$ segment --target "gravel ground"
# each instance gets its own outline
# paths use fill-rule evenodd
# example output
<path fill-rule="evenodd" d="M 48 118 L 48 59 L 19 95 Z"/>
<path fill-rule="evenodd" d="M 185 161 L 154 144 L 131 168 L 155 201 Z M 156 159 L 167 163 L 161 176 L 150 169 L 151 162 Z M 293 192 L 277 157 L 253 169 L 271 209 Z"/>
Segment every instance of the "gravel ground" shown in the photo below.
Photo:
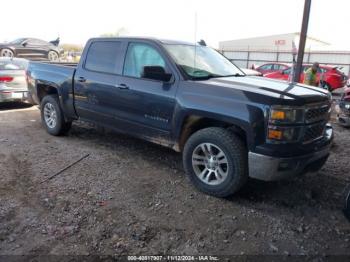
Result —
<path fill-rule="evenodd" d="M 195 190 L 188 182 L 182 168 L 181 155 L 165 148 L 78 122 L 74 124 L 68 136 L 58 137 L 49 136 L 41 126 L 39 112 L 36 108 L 17 104 L 1 105 L 0 112 L 0 255 L 27 254 L 33 255 L 56 254 L 151 255 L 159 254 L 190 255 L 207 254 L 218 255 L 263 254 L 302 255 L 350 255 L 350 225 L 341 212 L 343 202 L 341 196 L 344 187 L 350 183 L 349 163 L 350 147 L 350 130 L 335 125 L 335 141 L 330 158 L 321 171 L 290 180 L 270 183 L 251 180 L 241 192 L 228 199 L 219 199 L 205 195 Z M 87 157 L 52 179 L 47 179 L 60 170 L 87 155 Z"/>

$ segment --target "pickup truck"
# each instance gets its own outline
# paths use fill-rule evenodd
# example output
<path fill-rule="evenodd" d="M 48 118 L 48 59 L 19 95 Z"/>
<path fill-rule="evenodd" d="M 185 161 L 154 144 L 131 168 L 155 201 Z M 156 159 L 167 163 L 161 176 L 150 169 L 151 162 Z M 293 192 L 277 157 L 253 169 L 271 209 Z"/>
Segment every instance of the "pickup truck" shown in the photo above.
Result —
<path fill-rule="evenodd" d="M 95 38 L 88 41 L 78 65 L 63 65 L 34 62 L 29 63 L 27 76 L 30 93 L 35 102 L 40 105 L 42 122 L 48 133 L 55 135 L 65 134 L 70 128 L 73 121 L 79 119 L 92 122 L 99 125 L 168 147 L 182 153 L 185 172 L 195 187 L 204 192 L 219 197 L 226 197 L 238 191 L 246 182 L 249 177 L 267 181 L 291 177 L 321 168 L 328 158 L 333 137 L 332 127 L 328 124 L 331 108 L 331 97 L 328 91 L 300 84 L 267 79 L 261 77 L 247 76 L 237 67 L 218 52 L 204 45 L 168 40 L 162 40 L 150 38 Z"/>

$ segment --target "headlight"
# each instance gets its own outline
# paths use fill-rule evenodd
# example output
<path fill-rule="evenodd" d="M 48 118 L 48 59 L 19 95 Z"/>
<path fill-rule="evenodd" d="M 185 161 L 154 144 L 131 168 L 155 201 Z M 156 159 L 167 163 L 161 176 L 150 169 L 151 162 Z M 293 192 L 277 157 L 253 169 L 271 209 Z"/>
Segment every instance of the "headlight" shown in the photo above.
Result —
<path fill-rule="evenodd" d="M 277 106 L 271 106 L 269 113 L 267 136 L 268 141 L 275 143 L 291 143 L 299 141 L 301 131 L 301 127 L 295 126 L 297 124 L 304 124 L 304 119 L 305 111 L 304 107 Z"/>
<path fill-rule="evenodd" d="M 349 110 L 350 108 L 350 104 L 346 104 L 345 107 L 345 108 Z"/>
<path fill-rule="evenodd" d="M 270 123 L 277 124 L 288 124 L 303 123 L 304 121 L 304 109 L 302 108 L 283 107 L 281 106 L 272 106 L 270 110 L 269 121 Z"/>

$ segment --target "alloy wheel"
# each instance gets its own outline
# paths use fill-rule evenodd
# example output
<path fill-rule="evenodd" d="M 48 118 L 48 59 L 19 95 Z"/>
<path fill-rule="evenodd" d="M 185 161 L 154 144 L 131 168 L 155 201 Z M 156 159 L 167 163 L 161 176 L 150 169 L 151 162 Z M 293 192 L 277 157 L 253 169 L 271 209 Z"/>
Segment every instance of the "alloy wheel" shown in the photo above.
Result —
<path fill-rule="evenodd" d="M 218 185 L 222 183 L 226 178 L 228 174 L 229 170 L 228 159 L 223 150 L 218 146 L 211 143 L 202 143 L 197 146 L 193 152 L 192 157 L 192 166 L 195 173 L 198 178 L 204 183 L 210 185 Z"/>

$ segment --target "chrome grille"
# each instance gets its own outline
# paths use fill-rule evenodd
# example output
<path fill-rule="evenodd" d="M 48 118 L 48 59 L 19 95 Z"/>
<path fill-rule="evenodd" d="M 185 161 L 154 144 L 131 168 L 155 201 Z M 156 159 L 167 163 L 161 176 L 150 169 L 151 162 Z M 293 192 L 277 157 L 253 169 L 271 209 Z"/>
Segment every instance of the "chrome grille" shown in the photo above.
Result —
<path fill-rule="evenodd" d="M 324 105 L 320 105 L 312 107 L 306 109 L 305 118 L 306 123 L 311 123 L 316 122 L 322 120 L 328 120 L 329 116 L 330 106 L 330 104 L 322 104 Z"/>
<path fill-rule="evenodd" d="M 326 123 L 322 122 L 322 123 L 314 125 L 308 126 L 305 131 L 303 139 L 303 142 L 306 143 L 311 142 L 322 137 L 325 129 Z"/>

